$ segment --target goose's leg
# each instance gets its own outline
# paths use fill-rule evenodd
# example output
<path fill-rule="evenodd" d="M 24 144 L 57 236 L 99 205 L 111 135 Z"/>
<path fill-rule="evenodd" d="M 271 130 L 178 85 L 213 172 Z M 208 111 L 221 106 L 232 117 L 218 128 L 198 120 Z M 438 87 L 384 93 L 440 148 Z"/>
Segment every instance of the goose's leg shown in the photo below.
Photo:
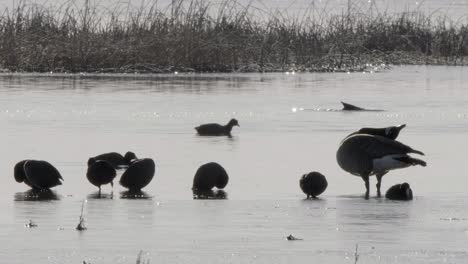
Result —
<path fill-rule="evenodd" d="M 114 185 L 112 180 L 111 183 L 110 182 L 112 188 L 111 191 L 110 199 L 113 199 L 113 189 Z"/>
<path fill-rule="evenodd" d="M 376 186 L 377 188 L 377 196 L 380 197 L 381 197 L 381 185 L 382 177 L 388 172 L 383 172 L 385 173 L 376 174 L 377 182 Z"/>
<path fill-rule="evenodd" d="M 365 196 L 366 201 L 368 198 L 369 200 L 369 175 L 364 175 L 366 176 L 362 176 L 362 178 L 365 182 L 366 191 Z"/>

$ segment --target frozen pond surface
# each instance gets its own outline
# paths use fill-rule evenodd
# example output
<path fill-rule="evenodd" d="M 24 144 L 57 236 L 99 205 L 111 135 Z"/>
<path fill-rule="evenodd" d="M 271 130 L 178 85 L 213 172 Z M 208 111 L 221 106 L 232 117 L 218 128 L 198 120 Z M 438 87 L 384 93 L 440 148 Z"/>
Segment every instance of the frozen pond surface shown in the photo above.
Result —
<path fill-rule="evenodd" d="M 143 249 L 145 258 L 154 263 L 294 263 L 306 261 L 325 263 L 354 263 L 355 248 L 358 243 L 359 263 L 463 263 L 468 261 L 468 200 L 465 162 L 468 145 L 468 67 L 427 67 L 411 66 L 370 74 L 217 74 L 209 75 L 99 76 L 92 78 L 61 76 L 0 76 L 0 138 L 1 150 L 0 223 L 0 258 L 7 263 L 135 263 L 138 252 Z M 411 184 L 416 198 L 411 202 L 393 202 L 375 198 L 375 178 L 371 177 L 371 200 L 362 199 L 364 188 L 363 181 L 342 171 L 336 163 L 335 153 L 340 140 L 349 133 L 363 126 L 379 127 L 407 123 L 398 140 L 426 152 L 427 168 L 415 167 L 391 172 L 384 177 L 382 187 L 384 191 L 394 184 L 406 181 Z M 116 183 L 112 197 L 110 186 L 103 187 L 106 199 L 95 199 L 96 188 L 87 181 L 85 174 L 87 157 L 110 151 L 124 152 L 132 150 L 140 157 L 154 157 L 158 168 L 154 180 L 144 189 L 149 199 L 132 200 L 120 198 L 124 189 Z M 63 185 L 55 188 L 56 201 L 25 201 L 27 186 L 15 182 L 12 175 L 14 163 L 27 158 L 48 160 L 59 169 L 65 180 Z M 215 160 L 225 167 L 230 176 L 227 200 L 192 200 L 191 186 L 193 175 L 200 164 Z M 320 171 L 328 178 L 329 187 L 320 200 L 306 201 L 297 183 L 301 175 L 312 170 Z M 233 129 L 233 138 L 196 137 L 193 127 L 206 122 L 226 122 L 235 116 L 242 127 Z M 387 110 L 383 112 L 339 112 L 341 100 L 369 108 Z M 87 199 L 85 214 L 88 231 L 75 232 L 83 199 Z M 23 226 L 31 219 L 39 226 L 33 229 Z M 286 241 L 289 233 L 304 240 Z"/>

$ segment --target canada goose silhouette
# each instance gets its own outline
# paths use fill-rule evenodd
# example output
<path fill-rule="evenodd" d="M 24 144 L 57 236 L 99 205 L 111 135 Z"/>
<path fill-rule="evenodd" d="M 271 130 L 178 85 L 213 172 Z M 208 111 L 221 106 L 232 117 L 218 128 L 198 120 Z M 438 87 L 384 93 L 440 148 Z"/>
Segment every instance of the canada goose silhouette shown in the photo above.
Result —
<path fill-rule="evenodd" d="M 91 157 L 88 161 L 88 166 L 94 162 L 93 159 L 97 161 L 102 160 L 106 161 L 112 165 L 115 169 L 120 169 L 125 168 L 129 166 L 133 160 L 137 159 L 137 158 L 134 152 L 128 151 L 128 153 L 127 151 L 123 157 L 120 153 L 115 152 L 111 152 L 98 155 L 94 157 Z"/>
<path fill-rule="evenodd" d="M 301 178 L 299 182 L 300 183 L 300 187 L 302 190 L 307 196 L 308 199 L 310 197 L 315 198 L 326 190 L 328 183 L 324 175 L 318 172 L 309 172 L 311 173 L 304 174 Z"/>
<path fill-rule="evenodd" d="M 382 111 L 384 110 L 374 109 L 367 109 L 350 104 L 345 102 L 341 101 L 341 103 L 343 106 L 342 111 Z"/>
<path fill-rule="evenodd" d="M 342 169 L 356 176 L 360 177 L 364 180 L 366 189 L 365 198 L 369 199 L 369 176 L 376 175 L 377 179 L 377 196 L 380 197 L 381 195 L 380 189 L 382 177 L 391 170 L 403 168 L 416 165 L 426 166 L 426 162 L 422 160 L 413 158 L 407 154 L 414 153 L 424 155 L 421 151 L 415 150 L 401 142 L 380 136 L 364 134 L 355 134 L 344 139 L 341 143 L 336 154 L 337 162 Z"/>
<path fill-rule="evenodd" d="M 239 122 L 235 119 L 231 119 L 226 125 L 222 125 L 214 123 L 206 124 L 201 125 L 197 127 L 195 127 L 195 129 L 200 136 L 231 136 L 231 131 L 234 125 L 235 126 L 239 126 Z"/>
<path fill-rule="evenodd" d="M 134 160 L 122 175 L 119 182 L 122 186 L 128 189 L 132 192 L 139 192 L 143 188 L 149 184 L 153 178 L 155 174 L 156 168 L 155 163 L 152 159 L 148 158 Z"/>
<path fill-rule="evenodd" d="M 52 165 L 46 161 L 38 160 L 22 160 L 15 165 L 14 170 L 14 177 L 17 182 L 23 182 L 33 189 L 44 190 L 49 189 L 62 184 L 61 180 L 63 179 L 58 170 Z"/>
<path fill-rule="evenodd" d="M 352 133 L 345 138 L 358 134 L 365 134 L 379 136 L 394 140 L 399 136 L 399 134 L 404 127 L 406 127 L 406 124 L 404 124 L 397 126 L 393 126 L 381 128 L 362 128 L 357 131 Z"/>
<path fill-rule="evenodd" d="M 392 200 L 400 200 L 405 201 L 412 200 L 413 198 L 413 194 L 409 184 L 405 182 L 406 183 L 398 184 L 394 185 L 388 189 L 385 195 L 386 198 Z"/>
<path fill-rule="evenodd" d="M 112 165 L 108 162 L 104 160 L 97 160 L 91 157 L 88 162 L 88 168 L 86 174 L 88 181 L 99 188 L 99 194 L 101 191 L 101 185 L 109 184 L 109 182 L 113 188 L 113 181 L 116 176 L 116 171 Z"/>
<path fill-rule="evenodd" d="M 223 189 L 227 184 L 229 180 L 229 177 L 226 171 L 222 166 L 215 162 L 211 162 L 202 165 L 198 168 L 194 176 L 192 189 L 194 194 L 199 193 L 208 192 L 206 191 L 211 191 L 212 188 L 216 187 L 219 189 Z"/>

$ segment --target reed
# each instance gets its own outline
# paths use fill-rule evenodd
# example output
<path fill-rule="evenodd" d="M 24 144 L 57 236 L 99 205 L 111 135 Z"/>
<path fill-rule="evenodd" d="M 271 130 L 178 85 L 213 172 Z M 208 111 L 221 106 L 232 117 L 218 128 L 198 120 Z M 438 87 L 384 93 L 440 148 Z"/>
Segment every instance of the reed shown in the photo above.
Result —
<path fill-rule="evenodd" d="M 359 259 L 358 246 L 358 245 L 357 243 L 355 247 L 354 258 L 354 264 L 357 264 Z"/>
<path fill-rule="evenodd" d="M 120 6 L 104 9 L 87 0 L 81 6 L 74 2 L 58 7 L 45 7 L 22 2 L 0 14 L 0 65 L 5 71 L 20 72 L 89 72 L 142 73 L 180 72 L 287 71 L 338 71 L 361 70 L 370 64 L 431 64 L 464 65 L 468 54 L 468 25 L 443 16 L 435 17 L 416 12 L 407 12 L 394 15 L 384 12 L 373 14 L 349 7 L 347 12 L 335 16 L 309 6 L 301 15 L 288 16 L 281 12 L 259 10 L 248 5 L 244 6 L 233 0 L 226 0 L 215 9 L 210 2 L 199 0 L 175 0 L 169 8 L 158 7 L 157 3 L 136 8 Z"/>
<path fill-rule="evenodd" d="M 85 225 L 85 219 L 83 215 L 84 215 L 84 209 L 85 203 L 88 201 L 84 200 L 83 199 L 81 209 L 81 213 L 79 218 L 79 222 L 75 229 L 79 231 L 83 231 L 87 229 Z"/>
<path fill-rule="evenodd" d="M 137 257 L 136 264 L 150 264 L 150 260 L 149 259 L 145 259 L 145 255 L 146 255 L 141 249 L 140 252 L 139 252 Z"/>

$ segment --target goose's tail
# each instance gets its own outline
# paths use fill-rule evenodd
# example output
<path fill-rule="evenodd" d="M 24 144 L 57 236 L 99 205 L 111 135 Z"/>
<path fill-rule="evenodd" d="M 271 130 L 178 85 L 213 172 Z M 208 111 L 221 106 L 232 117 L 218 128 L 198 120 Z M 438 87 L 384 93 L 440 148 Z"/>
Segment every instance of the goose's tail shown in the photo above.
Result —
<path fill-rule="evenodd" d="M 401 157 L 395 158 L 398 160 L 412 166 L 419 165 L 425 167 L 426 167 L 427 163 L 425 161 L 415 158 L 408 156 L 403 156 L 405 157 Z"/>
<path fill-rule="evenodd" d="M 424 153 L 418 150 L 411 149 L 410 153 L 413 153 L 421 155 L 426 155 Z"/>

